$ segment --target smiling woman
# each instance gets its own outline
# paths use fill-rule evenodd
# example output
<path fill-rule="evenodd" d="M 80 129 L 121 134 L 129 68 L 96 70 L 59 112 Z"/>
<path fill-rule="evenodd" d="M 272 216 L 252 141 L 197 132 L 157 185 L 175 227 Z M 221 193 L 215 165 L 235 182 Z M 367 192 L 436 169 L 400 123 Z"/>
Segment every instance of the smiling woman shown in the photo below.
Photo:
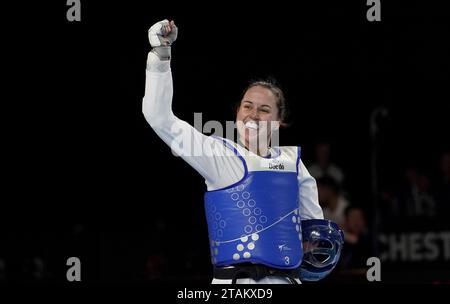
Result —
<path fill-rule="evenodd" d="M 285 126 L 285 122 L 287 114 L 286 102 L 282 90 L 274 82 L 266 81 L 254 81 L 246 88 L 240 102 L 236 108 L 237 115 L 236 119 L 238 128 L 239 142 L 249 150 L 260 156 L 268 156 L 269 150 L 268 148 L 272 141 L 272 132 L 278 130 L 279 126 Z"/>
<path fill-rule="evenodd" d="M 252 82 L 246 89 L 236 110 L 237 142 L 217 136 L 207 137 L 174 115 L 171 108 L 173 89 L 172 77 L 170 67 L 171 45 L 177 37 L 178 32 L 174 22 L 164 20 L 153 25 L 149 31 L 149 37 L 153 50 L 148 54 L 145 95 L 143 99 L 143 113 L 149 124 L 164 142 L 170 146 L 175 154 L 180 156 L 200 174 L 204 177 L 208 190 L 205 194 L 205 206 L 212 263 L 214 267 L 214 283 L 268 283 L 273 284 L 300 283 L 299 277 L 305 280 L 316 280 L 328 274 L 336 265 L 342 245 L 342 234 L 337 226 L 323 219 L 323 213 L 318 201 L 316 181 L 308 172 L 300 157 L 300 147 L 279 147 L 273 145 L 272 133 L 285 124 L 287 109 L 283 92 L 275 83 L 264 81 Z M 307 251 L 303 259 L 302 226 L 308 227 L 309 234 L 304 237 L 314 245 L 314 250 Z M 194 156 L 188 152 L 191 145 L 202 147 L 202 154 Z M 322 271 L 315 254 L 328 256 L 324 261 L 328 261 Z M 319 233 L 324 229 L 331 232 L 325 236 Z M 189 145 L 178 145 L 180 141 Z"/>

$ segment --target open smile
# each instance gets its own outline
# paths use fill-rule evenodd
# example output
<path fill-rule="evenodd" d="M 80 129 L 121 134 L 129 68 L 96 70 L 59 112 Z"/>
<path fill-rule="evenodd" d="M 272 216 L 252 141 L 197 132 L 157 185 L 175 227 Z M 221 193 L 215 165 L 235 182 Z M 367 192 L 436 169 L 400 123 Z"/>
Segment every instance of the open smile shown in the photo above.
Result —
<path fill-rule="evenodd" d="M 255 121 L 247 121 L 249 122 L 245 123 L 245 127 L 251 129 L 258 130 L 259 128 L 258 122 L 257 124 Z"/>

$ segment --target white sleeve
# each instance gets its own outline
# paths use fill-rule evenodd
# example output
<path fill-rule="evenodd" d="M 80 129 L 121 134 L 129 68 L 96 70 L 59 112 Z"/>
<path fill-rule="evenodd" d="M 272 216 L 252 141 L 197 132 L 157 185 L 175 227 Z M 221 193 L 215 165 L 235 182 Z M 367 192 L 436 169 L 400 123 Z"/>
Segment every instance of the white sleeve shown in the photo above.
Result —
<path fill-rule="evenodd" d="M 311 176 L 301 160 L 300 159 L 298 170 L 299 195 L 300 197 L 300 218 L 304 220 L 311 219 L 323 219 L 323 212 L 321 206 L 319 205 L 317 185 L 315 179 Z"/>
<path fill-rule="evenodd" d="M 236 170 L 235 176 L 224 176 L 222 168 L 225 166 L 224 162 L 231 162 L 234 167 L 239 166 L 243 166 L 237 157 L 215 157 L 225 155 L 230 152 L 224 147 L 223 143 L 210 137 L 204 135 L 186 122 L 176 117 L 172 111 L 173 84 L 169 61 L 161 61 L 153 56 L 147 64 L 145 91 L 145 95 L 143 99 L 143 113 L 147 121 L 155 132 L 165 143 L 171 147 L 173 153 L 181 157 L 201 175 L 205 178 L 205 181 L 209 188 L 220 187 L 215 185 L 220 181 L 220 186 L 226 186 L 239 179 L 239 172 L 244 170 Z"/>

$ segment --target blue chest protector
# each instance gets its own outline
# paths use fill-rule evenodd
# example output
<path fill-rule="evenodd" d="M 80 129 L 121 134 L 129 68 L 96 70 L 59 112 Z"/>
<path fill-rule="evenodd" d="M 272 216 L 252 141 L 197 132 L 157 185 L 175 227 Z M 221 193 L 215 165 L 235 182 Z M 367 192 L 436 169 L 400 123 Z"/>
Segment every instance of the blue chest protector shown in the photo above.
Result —
<path fill-rule="evenodd" d="M 261 264 L 276 268 L 287 269 L 293 269 L 299 267 L 302 261 L 303 252 L 302 247 L 302 234 L 299 213 L 299 186 L 296 171 L 265 170 L 249 171 L 245 160 L 234 147 L 224 140 L 224 144 L 233 150 L 235 154 L 241 158 L 245 168 L 245 173 L 242 180 L 224 189 L 206 192 L 205 197 L 205 206 L 208 228 L 212 263 L 218 267 L 247 262 Z M 297 156 L 287 160 L 297 168 L 300 156 L 300 147 Z"/>

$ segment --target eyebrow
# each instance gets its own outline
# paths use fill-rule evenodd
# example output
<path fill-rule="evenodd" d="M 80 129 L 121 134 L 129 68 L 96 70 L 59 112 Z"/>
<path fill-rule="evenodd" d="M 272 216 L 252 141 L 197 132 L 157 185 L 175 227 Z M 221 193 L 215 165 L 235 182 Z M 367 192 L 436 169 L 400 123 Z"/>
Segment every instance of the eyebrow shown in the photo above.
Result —
<path fill-rule="evenodd" d="M 271 106 L 269 105 L 264 104 L 264 105 L 259 106 L 262 107 L 266 107 L 271 108 Z M 246 102 L 252 104 L 254 103 L 248 100 L 244 100 L 243 102 Z"/>

